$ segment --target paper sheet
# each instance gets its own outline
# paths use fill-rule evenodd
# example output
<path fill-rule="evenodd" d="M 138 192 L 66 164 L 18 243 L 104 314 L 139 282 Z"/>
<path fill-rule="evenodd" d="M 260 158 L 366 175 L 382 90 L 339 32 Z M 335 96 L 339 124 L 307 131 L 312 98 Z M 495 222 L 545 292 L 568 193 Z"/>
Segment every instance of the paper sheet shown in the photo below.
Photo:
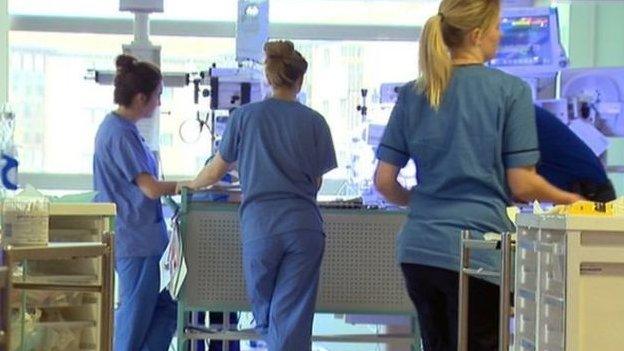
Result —
<path fill-rule="evenodd" d="M 539 201 L 535 200 L 533 203 L 533 213 L 536 214 L 544 214 L 545 212 L 542 207 Z"/>
<path fill-rule="evenodd" d="M 159 262 L 160 274 L 160 283 L 159 292 L 161 292 L 168 287 L 171 281 L 171 272 L 169 263 L 169 259 L 171 248 L 171 241 L 170 241 L 165 251 L 161 257 Z"/>
<path fill-rule="evenodd" d="M 176 300 L 182 286 L 187 273 L 187 269 L 183 253 L 183 246 L 181 240 L 179 228 L 179 219 L 177 215 L 172 219 L 173 228 L 169 244 L 160 260 L 160 291 L 168 289 L 173 299 Z"/>
<path fill-rule="evenodd" d="M 181 265 L 180 263 L 180 268 L 177 275 L 176 276 L 175 284 L 173 285 L 173 289 L 171 292 L 173 300 L 177 300 L 180 291 L 184 281 L 187 273 L 187 269 L 184 257 L 182 255 Z"/>
<path fill-rule="evenodd" d="M 516 222 L 516 217 L 519 212 L 520 214 L 520 210 L 518 207 L 514 206 L 510 206 L 506 208 L 506 213 L 509 219 L 515 224 Z"/>

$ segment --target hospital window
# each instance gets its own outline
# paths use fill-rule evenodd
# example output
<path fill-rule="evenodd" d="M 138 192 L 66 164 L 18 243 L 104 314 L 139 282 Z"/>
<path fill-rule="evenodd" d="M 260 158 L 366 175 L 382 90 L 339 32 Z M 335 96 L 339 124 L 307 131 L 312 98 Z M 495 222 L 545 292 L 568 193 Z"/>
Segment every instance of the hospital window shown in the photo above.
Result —
<path fill-rule="evenodd" d="M 171 133 L 161 133 L 160 139 L 160 143 L 161 147 L 171 147 L 173 143 L 173 134 Z"/>
<path fill-rule="evenodd" d="M 323 54 L 324 59 L 324 63 L 325 65 L 329 65 L 331 61 L 331 56 L 329 48 L 324 50 L 324 56 Z"/>
<path fill-rule="evenodd" d="M 131 36 L 121 35 L 21 32 L 11 31 L 10 36 L 10 99 L 17 116 L 16 141 L 20 147 L 22 172 L 88 174 L 92 172 L 91 160 L 96 129 L 106 113 L 114 108 L 111 86 L 101 86 L 84 78 L 86 71 L 93 68 L 112 70 L 114 57 L 121 51 L 122 44 L 130 42 Z M 380 83 L 408 81 L 415 78 L 417 71 L 418 42 L 356 42 L 297 40 L 294 45 L 308 58 L 310 65 L 304 87 L 307 104 L 324 115 L 331 129 L 338 156 L 339 169 L 329 174 L 330 178 L 345 179 L 352 136 L 364 127 L 356 107 L 361 101 L 360 90 L 365 87 L 371 91 L 368 102 L 372 106 L 377 98 Z M 163 140 L 160 151 L 163 171 L 166 176 L 190 176 L 200 170 L 210 151 L 209 134 L 204 130 L 194 142 L 184 142 L 178 134 L 182 122 L 195 119 L 197 110 L 204 114 L 208 108 L 206 101 L 194 106 L 192 87 L 165 89 L 162 99 L 160 129 Z M 164 71 L 191 72 L 208 69 L 213 62 L 222 67 L 234 60 L 234 38 L 159 37 L 155 35 L 151 40 L 162 47 L 162 67 Z M 25 137 L 25 133 L 39 133 L 41 138 Z M 330 61 L 323 60 L 326 52 L 332 57 Z M 384 114 L 373 117 L 387 118 Z M 35 66 L 36 74 L 30 71 Z"/>
<path fill-rule="evenodd" d="M 12 31 L 10 35 L 10 100 L 17 117 L 15 140 L 19 147 L 21 166 L 21 172 L 90 174 L 92 170 L 93 141 L 97 127 L 107 112 L 114 109 L 112 86 L 102 86 L 84 78 L 88 69 L 114 70 L 113 61 L 123 43 L 131 42 L 131 37 L 122 35 L 44 33 Z M 161 150 L 165 175 L 189 175 L 195 173 L 203 163 L 195 160 L 205 159 L 210 151 L 208 139 L 205 132 L 199 140 L 189 144 L 182 142 L 178 136 L 179 125 L 184 121 L 195 117 L 192 88 L 165 89 L 161 110 L 166 113 L 161 118 L 160 129 L 162 134 L 171 136 Z M 162 70 L 191 72 L 209 68 L 212 63 L 222 64 L 231 60 L 234 52 L 234 39 L 152 37 L 152 42 L 162 46 Z M 32 74 L 31 69 L 41 63 L 40 72 Z M 33 132 L 42 134 L 40 139 L 32 137 Z M 32 153 L 41 157 L 31 157 Z M 183 158 L 178 155 L 190 155 Z"/>
<path fill-rule="evenodd" d="M 329 178 L 340 179 L 346 178 L 346 169 L 351 159 L 352 139 L 362 134 L 365 124 L 356 108 L 362 102 L 361 89 L 368 89 L 367 103 L 370 119 L 385 121 L 389 116 L 389 109 L 379 109 L 379 88 L 382 83 L 397 82 L 407 82 L 417 77 L 418 54 L 418 42 L 382 42 L 294 41 L 297 47 L 308 60 L 310 64 L 304 86 L 306 92 L 308 105 L 323 114 L 330 126 L 337 153 L 339 168 L 328 175 Z M 323 59 L 327 51 L 331 54 L 331 60 L 327 61 Z"/>

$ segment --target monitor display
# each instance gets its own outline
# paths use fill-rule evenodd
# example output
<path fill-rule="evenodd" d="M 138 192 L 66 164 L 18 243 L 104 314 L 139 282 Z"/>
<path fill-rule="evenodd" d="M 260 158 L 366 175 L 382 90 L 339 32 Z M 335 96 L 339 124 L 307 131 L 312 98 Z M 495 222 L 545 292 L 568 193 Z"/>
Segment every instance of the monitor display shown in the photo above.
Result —
<path fill-rule="evenodd" d="M 550 24 L 550 20 L 549 16 L 535 16 L 533 17 L 509 17 L 501 19 L 501 29 L 502 35 L 500 45 L 496 57 L 492 60 L 491 64 L 495 66 L 545 65 L 551 65 L 553 59 L 551 54 L 553 42 L 551 41 Z"/>
<path fill-rule="evenodd" d="M 554 72 L 559 70 L 562 54 L 559 38 L 559 29 L 556 9 L 544 8 L 520 8 L 518 9 L 509 9 L 503 12 L 500 26 L 502 35 L 497 55 L 489 62 L 489 66 L 500 68 L 513 74 L 522 75 L 546 72 Z"/>

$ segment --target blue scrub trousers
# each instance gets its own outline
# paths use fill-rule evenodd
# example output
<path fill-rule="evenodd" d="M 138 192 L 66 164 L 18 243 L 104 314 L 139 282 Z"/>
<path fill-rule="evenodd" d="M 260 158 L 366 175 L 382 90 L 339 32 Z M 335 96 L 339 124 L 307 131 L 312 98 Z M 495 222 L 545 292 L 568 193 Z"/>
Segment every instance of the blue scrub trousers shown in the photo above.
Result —
<path fill-rule="evenodd" d="M 176 328 L 177 306 L 166 289 L 159 294 L 160 277 L 159 270 L 159 256 L 144 257 L 116 258 L 116 268 L 118 275 L 120 304 L 115 313 L 114 340 L 114 351 L 167 351 Z"/>
<path fill-rule="evenodd" d="M 319 279 L 320 268 L 325 246 L 325 235 L 321 232 L 309 231 L 295 231 L 252 240 L 243 244 L 243 264 L 247 294 L 252 306 L 257 331 L 261 334 L 267 343 L 269 351 L 311 351 L 311 336 Z"/>

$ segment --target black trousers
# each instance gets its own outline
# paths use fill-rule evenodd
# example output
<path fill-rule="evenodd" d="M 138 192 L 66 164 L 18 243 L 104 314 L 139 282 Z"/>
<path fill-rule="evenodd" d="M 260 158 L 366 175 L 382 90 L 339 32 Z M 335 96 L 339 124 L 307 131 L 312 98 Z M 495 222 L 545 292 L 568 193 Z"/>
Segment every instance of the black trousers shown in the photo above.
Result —
<path fill-rule="evenodd" d="M 458 298 L 459 276 L 457 272 L 444 269 L 421 265 L 403 263 L 401 267 L 409 295 L 417 310 L 424 351 L 457 351 L 458 320 Z M 470 293 L 469 306 L 469 351 L 498 351 L 499 286 L 471 277 L 469 284 Z"/>

